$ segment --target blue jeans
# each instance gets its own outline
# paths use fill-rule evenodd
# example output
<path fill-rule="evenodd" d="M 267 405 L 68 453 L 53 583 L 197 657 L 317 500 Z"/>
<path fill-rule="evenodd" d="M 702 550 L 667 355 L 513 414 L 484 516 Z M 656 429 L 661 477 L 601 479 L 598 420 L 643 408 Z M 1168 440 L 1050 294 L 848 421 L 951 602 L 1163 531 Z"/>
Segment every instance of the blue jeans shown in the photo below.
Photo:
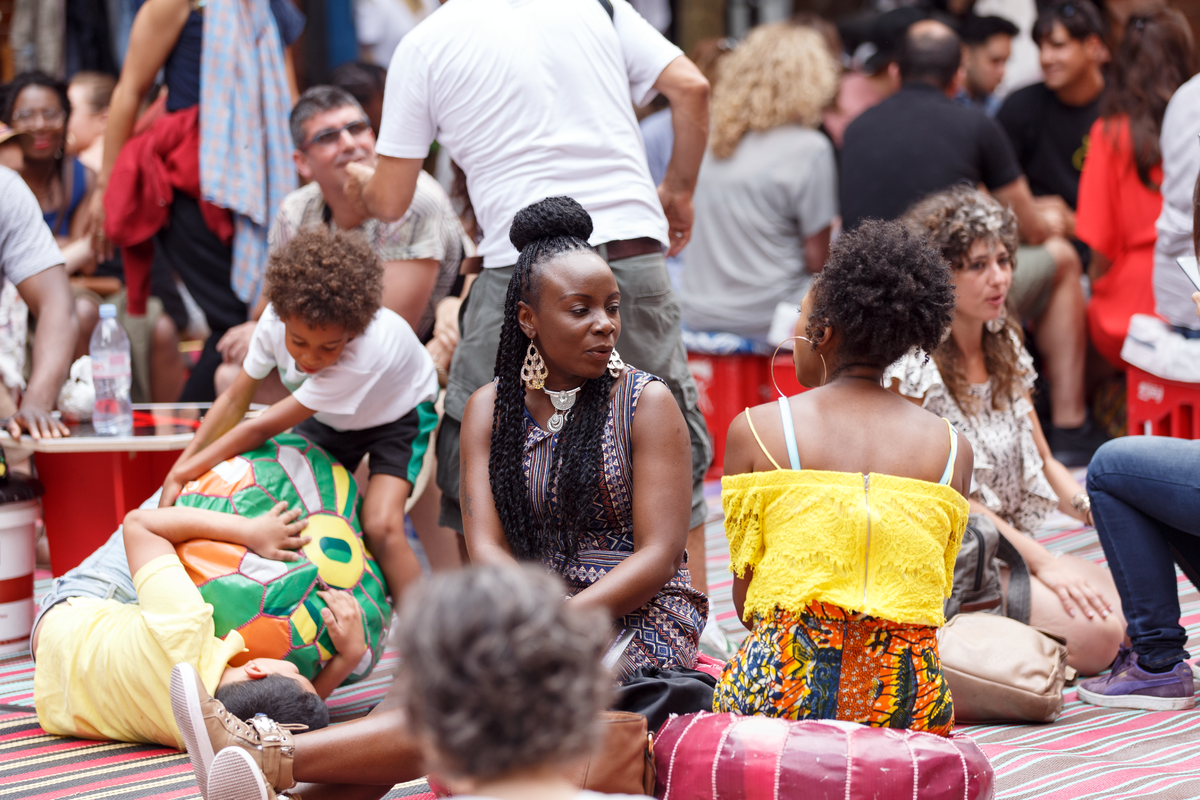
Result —
<path fill-rule="evenodd" d="M 1132 436 L 1106 442 L 1096 453 L 1089 466 L 1087 481 L 1094 519 L 1128 622 L 1127 631 L 1141 666 L 1156 669 L 1168 667 L 1188 657 L 1185 629 L 1179 624 L 1180 610 L 1174 567 L 1176 563 L 1192 583 L 1200 588 L 1200 442 L 1163 437 Z"/>

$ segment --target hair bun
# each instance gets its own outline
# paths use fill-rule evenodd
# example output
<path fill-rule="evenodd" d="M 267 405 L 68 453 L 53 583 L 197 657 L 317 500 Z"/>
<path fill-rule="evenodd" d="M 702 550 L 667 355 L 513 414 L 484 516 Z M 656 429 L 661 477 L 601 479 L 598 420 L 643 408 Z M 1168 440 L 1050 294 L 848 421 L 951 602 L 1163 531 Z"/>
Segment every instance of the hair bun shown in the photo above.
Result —
<path fill-rule="evenodd" d="M 564 196 L 545 198 L 518 211 L 513 220 L 509 235 L 511 242 L 519 252 L 532 242 L 555 237 L 573 237 L 586 242 L 592 234 L 593 224 L 590 215 L 575 199 Z"/>

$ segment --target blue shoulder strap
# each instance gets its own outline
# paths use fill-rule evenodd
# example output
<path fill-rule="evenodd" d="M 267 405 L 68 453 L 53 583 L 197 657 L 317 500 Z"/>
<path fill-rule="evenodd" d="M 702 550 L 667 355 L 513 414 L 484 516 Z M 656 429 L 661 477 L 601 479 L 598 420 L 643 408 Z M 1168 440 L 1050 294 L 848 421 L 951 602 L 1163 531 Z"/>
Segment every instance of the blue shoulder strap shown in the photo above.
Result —
<path fill-rule="evenodd" d="M 939 483 L 943 485 L 948 485 L 953 475 L 953 471 L 957 456 L 958 448 L 958 440 L 957 433 L 953 426 L 948 420 L 945 420 L 949 429 L 950 437 L 950 452 L 944 473 Z"/>
<path fill-rule="evenodd" d="M 791 469 L 799 471 L 801 467 L 796 440 L 794 425 L 789 403 L 787 397 L 780 397 L 778 401 Z"/>

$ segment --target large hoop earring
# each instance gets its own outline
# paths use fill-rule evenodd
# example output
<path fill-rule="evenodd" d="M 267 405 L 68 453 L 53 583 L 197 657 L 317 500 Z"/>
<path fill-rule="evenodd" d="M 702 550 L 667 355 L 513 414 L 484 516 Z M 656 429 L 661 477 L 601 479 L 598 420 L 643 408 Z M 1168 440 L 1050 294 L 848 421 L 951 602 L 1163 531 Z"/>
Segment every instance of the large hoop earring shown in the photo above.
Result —
<path fill-rule="evenodd" d="M 540 353 L 531 340 L 520 374 L 521 380 L 528 389 L 537 390 L 543 389 L 548 372 Z"/>
<path fill-rule="evenodd" d="M 615 348 L 611 351 L 608 363 L 608 373 L 615 379 L 620 377 L 622 369 L 626 366 L 619 354 Z"/>
<path fill-rule="evenodd" d="M 772 358 L 772 365 L 776 356 L 777 356 L 784 343 L 795 340 L 802 340 L 814 344 L 811 340 L 804 336 L 793 336 L 783 340 L 777 347 L 774 352 Z M 822 362 L 823 374 L 821 385 L 822 387 L 827 381 L 827 365 L 823 355 L 818 352 Z M 777 391 L 779 397 L 786 397 L 778 385 L 775 375 L 774 370 L 772 366 L 771 374 L 773 384 Z"/>

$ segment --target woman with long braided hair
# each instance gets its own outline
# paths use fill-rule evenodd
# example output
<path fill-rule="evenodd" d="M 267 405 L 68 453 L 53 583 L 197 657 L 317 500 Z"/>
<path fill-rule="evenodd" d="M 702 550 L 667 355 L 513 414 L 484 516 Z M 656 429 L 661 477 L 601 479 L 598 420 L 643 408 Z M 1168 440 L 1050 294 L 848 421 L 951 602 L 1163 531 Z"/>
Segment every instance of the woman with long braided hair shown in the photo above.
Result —
<path fill-rule="evenodd" d="M 537 559 L 566 580 L 574 605 L 604 608 L 622 629 L 635 633 L 624 660 L 626 666 L 692 667 L 709 606 L 704 595 L 693 589 L 684 561 L 691 506 L 691 454 L 686 422 L 662 380 L 622 363 L 615 348 L 620 332 L 620 293 L 611 269 L 587 242 L 593 228 L 589 214 L 571 198 L 554 196 L 533 204 L 516 214 L 509 237 L 520 253 L 508 290 L 493 382 L 476 391 L 467 405 L 462 426 L 462 504 L 467 545 L 474 564 L 495 564 Z"/>

